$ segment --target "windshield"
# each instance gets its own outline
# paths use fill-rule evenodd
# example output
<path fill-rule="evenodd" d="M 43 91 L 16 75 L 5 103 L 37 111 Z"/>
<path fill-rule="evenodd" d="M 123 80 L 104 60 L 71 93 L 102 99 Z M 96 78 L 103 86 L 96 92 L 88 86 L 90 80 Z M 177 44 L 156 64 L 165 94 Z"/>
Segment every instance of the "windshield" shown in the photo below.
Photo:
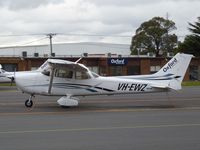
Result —
<path fill-rule="evenodd" d="M 47 76 L 50 76 L 51 68 L 47 62 L 46 62 L 37 70 L 41 70 L 42 73 Z"/>
<path fill-rule="evenodd" d="M 93 72 L 91 72 L 94 78 L 98 78 L 99 76 L 99 75 Z"/>

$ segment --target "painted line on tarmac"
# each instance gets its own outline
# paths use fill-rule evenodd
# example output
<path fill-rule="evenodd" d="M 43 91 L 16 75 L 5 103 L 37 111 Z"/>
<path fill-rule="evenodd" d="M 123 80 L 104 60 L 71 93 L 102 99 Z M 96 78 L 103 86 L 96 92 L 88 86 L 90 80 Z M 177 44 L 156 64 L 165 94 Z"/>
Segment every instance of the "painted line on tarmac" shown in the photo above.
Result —
<path fill-rule="evenodd" d="M 24 106 L 24 102 L 11 102 L 5 103 L 7 102 L 2 102 L 1 104 L 0 102 L 0 106 L 17 106 L 21 105 Z M 56 100 L 55 102 L 38 102 L 34 104 L 36 105 L 40 105 L 51 104 L 53 104 L 51 105 L 56 104 Z M 34 102 L 35 102 L 35 101 L 34 100 Z"/>
<path fill-rule="evenodd" d="M 142 129 L 159 128 L 165 128 L 188 127 L 200 127 L 200 123 L 195 123 L 191 124 L 169 124 L 151 125 L 146 125 L 128 126 L 110 127 L 102 127 L 92 128 L 94 127 L 88 128 L 74 128 L 68 129 L 70 128 L 56 129 L 42 129 L 36 130 L 38 129 L 30 130 L 16 130 L 0 131 L 0 134 L 23 134 L 44 133 L 61 132 L 80 132 L 95 131 L 99 131 L 114 130 L 118 130 L 135 129 Z"/>
<path fill-rule="evenodd" d="M 54 111 L 38 112 L 34 112 L 34 108 L 32 109 L 27 109 L 27 112 L 18 112 L 4 113 L 0 113 L 0 116 L 16 116 L 33 115 L 62 115 L 60 114 L 69 115 L 85 113 L 114 113 L 137 112 L 142 112 L 159 111 L 174 111 L 191 110 L 200 110 L 200 107 L 185 107 L 183 108 L 142 108 L 144 109 L 138 108 L 129 108 L 125 109 L 121 108 L 115 109 L 116 108 L 112 109 L 90 109 L 86 110 L 76 109 L 71 109 L 70 111 L 70 108 L 65 111 Z"/>
<path fill-rule="evenodd" d="M 106 103 L 104 104 L 109 103 L 127 103 L 142 102 L 169 102 L 173 103 L 182 101 L 200 101 L 200 97 L 194 97 L 196 98 L 184 99 L 175 99 L 177 100 L 171 99 L 168 100 L 164 99 L 155 99 L 139 100 L 133 100 L 135 99 L 129 100 L 118 100 L 114 99 L 110 100 L 82 100 L 81 99 L 80 104 L 95 104 Z M 24 102 L 7 102 L 9 103 L 4 102 L 0 102 L 0 106 L 11 106 L 20 105 L 24 105 Z M 56 104 L 56 99 L 55 102 L 37 102 L 36 100 L 36 104 L 38 105 L 49 104 Z"/>

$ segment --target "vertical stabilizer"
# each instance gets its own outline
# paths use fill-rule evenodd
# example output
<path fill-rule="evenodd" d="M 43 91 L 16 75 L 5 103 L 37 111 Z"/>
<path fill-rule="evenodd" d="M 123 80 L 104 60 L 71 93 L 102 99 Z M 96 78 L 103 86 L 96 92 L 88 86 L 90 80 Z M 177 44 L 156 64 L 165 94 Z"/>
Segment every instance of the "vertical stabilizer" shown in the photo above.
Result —
<path fill-rule="evenodd" d="M 178 53 L 166 64 L 156 73 L 153 75 L 157 76 L 161 76 L 166 78 L 169 82 L 168 86 L 171 88 L 176 90 L 181 89 L 181 82 L 182 82 L 188 67 L 191 60 L 193 56 L 188 54 Z"/>

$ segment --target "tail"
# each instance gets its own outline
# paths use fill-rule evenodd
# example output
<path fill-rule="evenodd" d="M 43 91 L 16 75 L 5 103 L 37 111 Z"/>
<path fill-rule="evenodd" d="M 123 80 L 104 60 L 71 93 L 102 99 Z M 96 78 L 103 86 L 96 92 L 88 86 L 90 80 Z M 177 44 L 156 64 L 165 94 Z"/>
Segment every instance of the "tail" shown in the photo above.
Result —
<path fill-rule="evenodd" d="M 156 77 L 162 78 L 163 82 L 170 88 L 176 90 L 182 89 L 181 88 L 181 84 L 182 82 L 188 67 L 191 60 L 193 56 L 193 55 L 186 54 L 180 53 L 178 53 L 166 64 L 156 73 L 152 76 L 158 76 Z"/>

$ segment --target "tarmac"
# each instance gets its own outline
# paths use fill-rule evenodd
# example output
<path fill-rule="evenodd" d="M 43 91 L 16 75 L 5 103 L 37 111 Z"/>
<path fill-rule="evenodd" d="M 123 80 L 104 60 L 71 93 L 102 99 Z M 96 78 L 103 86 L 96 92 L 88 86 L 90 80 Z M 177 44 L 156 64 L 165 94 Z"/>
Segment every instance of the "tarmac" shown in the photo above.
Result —
<path fill-rule="evenodd" d="M 73 150 L 103 150 L 101 149 L 110 150 L 170 150 L 174 149 L 189 150 L 200 150 L 200 87 L 184 87 L 182 91 L 176 92 L 165 93 L 126 95 L 110 96 L 82 97 L 78 107 L 64 108 L 60 107 L 56 102 L 59 97 L 50 97 L 36 96 L 34 99 L 35 104 L 32 109 L 28 109 L 24 106 L 24 102 L 30 95 L 23 94 L 14 87 L 0 87 L 0 150 L 27 150 L 44 149 L 52 150 L 56 149 Z"/>

